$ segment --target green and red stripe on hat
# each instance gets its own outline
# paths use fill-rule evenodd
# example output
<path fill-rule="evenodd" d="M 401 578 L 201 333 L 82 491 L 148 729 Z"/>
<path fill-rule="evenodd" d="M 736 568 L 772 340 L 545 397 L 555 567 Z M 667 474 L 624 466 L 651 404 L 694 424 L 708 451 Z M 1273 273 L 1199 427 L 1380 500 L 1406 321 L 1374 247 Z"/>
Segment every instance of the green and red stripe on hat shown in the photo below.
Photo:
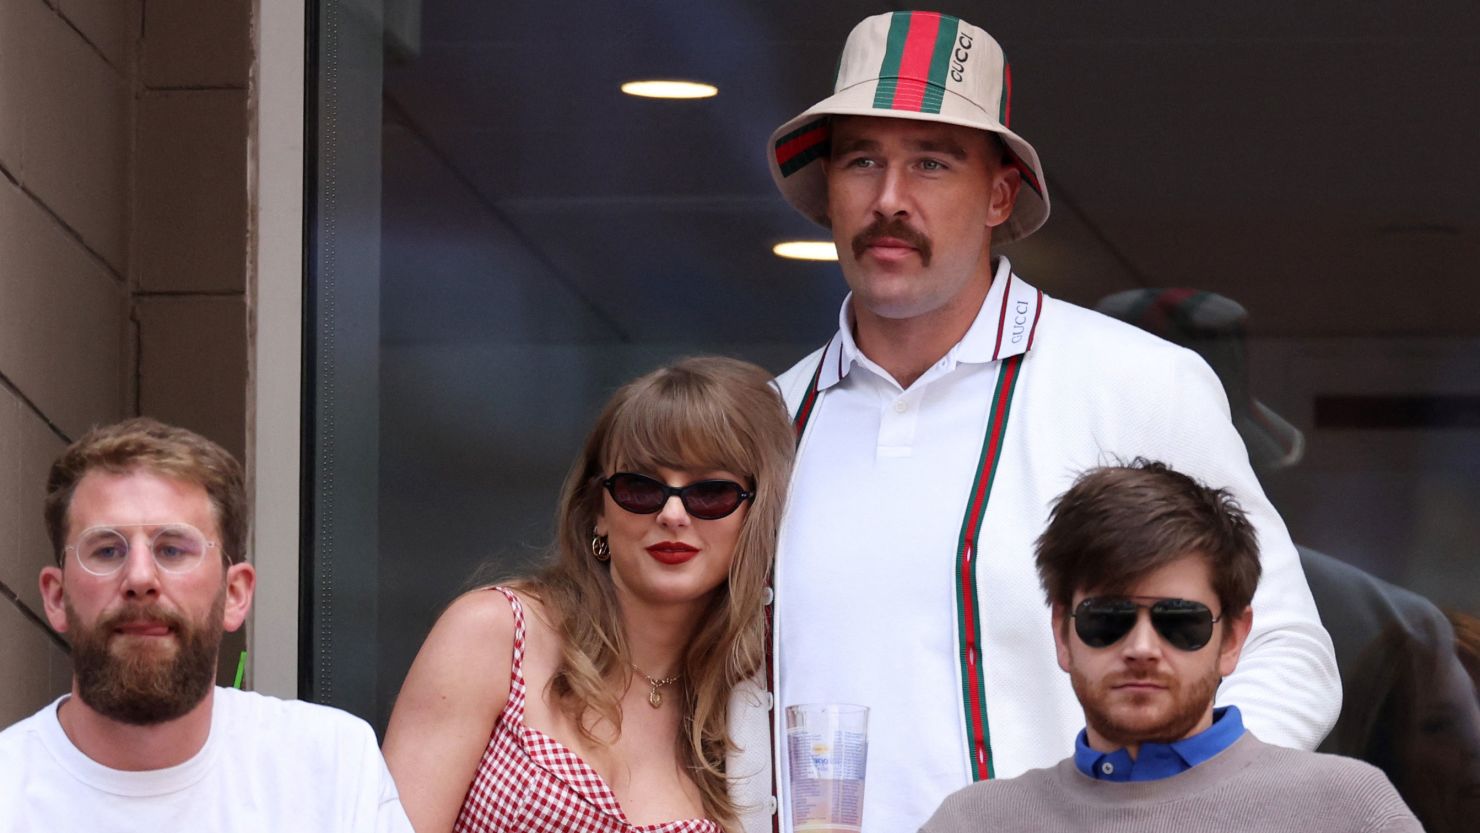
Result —
<path fill-rule="evenodd" d="M 943 103 L 947 80 L 960 22 L 955 18 L 931 12 L 895 12 L 892 18 L 874 101 L 875 108 L 932 113 L 939 113 Z"/>

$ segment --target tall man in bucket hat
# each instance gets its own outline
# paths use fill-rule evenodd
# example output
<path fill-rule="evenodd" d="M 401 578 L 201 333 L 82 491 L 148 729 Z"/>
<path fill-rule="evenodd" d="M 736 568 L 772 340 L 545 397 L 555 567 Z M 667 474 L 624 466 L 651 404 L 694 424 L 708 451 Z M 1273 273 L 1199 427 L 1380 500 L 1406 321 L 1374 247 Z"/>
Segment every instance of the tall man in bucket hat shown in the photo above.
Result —
<path fill-rule="evenodd" d="M 1341 694 L 1330 641 L 1320 623 L 1286 529 L 1258 487 L 1217 378 L 1196 355 L 1119 322 L 1043 295 L 990 247 L 1025 237 L 1045 223 L 1051 205 L 1042 166 L 1032 146 L 1009 128 L 1011 76 L 1001 49 L 987 31 L 935 12 L 899 12 L 866 18 L 848 36 L 832 95 L 775 130 L 768 151 L 773 178 L 792 206 L 833 232 L 848 288 L 834 336 L 777 380 L 796 418 L 800 444 L 790 509 L 783 528 L 774 586 L 774 697 L 740 698 L 731 720 L 741 753 L 730 762 L 749 830 L 771 829 L 771 806 L 788 821 L 786 778 L 779 778 L 778 806 L 767 800 L 773 783 L 763 753 L 769 728 L 777 772 L 786 773 L 784 706 L 812 702 L 855 703 L 871 707 L 863 833 L 916 829 L 947 794 L 972 782 L 1053 764 L 1083 723 L 1079 703 L 1055 664 L 1048 610 L 1038 591 L 1031 550 L 1052 502 L 1078 472 L 1114 459 L 1157 458 L 1203 480 L 1229 485 L 1252 518 L 1262 543 L 1264 580 L 1254 601 L 1255 625 L 1242 661 L 1219 695 L 1239 702 L 1250 728 L 1271 743 L 1311 749 L 1336 719 Z"/>

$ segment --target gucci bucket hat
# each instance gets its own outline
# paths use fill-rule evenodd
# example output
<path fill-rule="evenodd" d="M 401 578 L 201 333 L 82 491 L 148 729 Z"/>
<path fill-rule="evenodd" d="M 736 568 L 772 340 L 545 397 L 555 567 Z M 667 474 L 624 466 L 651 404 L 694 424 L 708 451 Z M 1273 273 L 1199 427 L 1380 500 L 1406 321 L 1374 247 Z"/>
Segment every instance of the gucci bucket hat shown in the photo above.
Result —
<path fill-rule="evenodd" d="M 807 218 L 828 227 L 826 182 L 820 161 L 828 155 L 830 117 L 844 115 L 902 118 L 945 123 L 980 129 L 998 135 L 1007 148 L 1010 163 L 1021 172 L 1022 184 L 1011 217 L 994 232 L 994 243 L 1018 241 L 1042 226 L 1049 214 L 1049 198 L 1041 164 L 1034 148 L 1008 127 L 1011 115 L 1011 71 L 1000 45 L 986 31 L 954 17 L 934 12 L 906 11 L 875 15 L 860 22 L 848 36 L 838 67 L 833 94 L 780 126 L 772 135 L 767 150 L 772 177 L 787 200 Z"/>

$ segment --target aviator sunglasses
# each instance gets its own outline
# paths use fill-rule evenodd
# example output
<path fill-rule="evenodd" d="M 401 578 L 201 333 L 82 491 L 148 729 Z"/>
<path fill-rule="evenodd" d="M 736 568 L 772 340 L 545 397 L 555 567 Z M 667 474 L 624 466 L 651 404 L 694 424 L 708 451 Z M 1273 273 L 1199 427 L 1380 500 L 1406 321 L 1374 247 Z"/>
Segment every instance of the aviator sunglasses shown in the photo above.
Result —
<path fill-rule="evenodd" d="M 651 477 L 634 473 L 616 473 L 602 482 L 616 504 L 624 510 L 637 514 L 651 514 L 659 512 L 671 497 L 678 495 L 687 514 L 697 519 L 714 520 L 723 518 L 735 512 L 745 500 L 753 499 L 756 493 L 746 490 L 741 484 L 727 480 L 702 480 L 683 487 L 673 487 Z"/>
<path fill-rule="evenodd" d="M 1072 615 L 1077 635 L 1086 645 L 1096 648 L 1108 647 L 1126 636 L 1135 626 L 1140 608 L 1148 608 L 1153 629 L 1169 644 L 1182 651 L 1198 651 L 1211 640 L 1214 625 L 1222 617 L 1215 617 L 1207 605 L 1196 601 L 1172 598 L 1162 598 L 1151 601 L 1137 601 L 1138 597 L 1093 597 L 1082 600 Z"/>

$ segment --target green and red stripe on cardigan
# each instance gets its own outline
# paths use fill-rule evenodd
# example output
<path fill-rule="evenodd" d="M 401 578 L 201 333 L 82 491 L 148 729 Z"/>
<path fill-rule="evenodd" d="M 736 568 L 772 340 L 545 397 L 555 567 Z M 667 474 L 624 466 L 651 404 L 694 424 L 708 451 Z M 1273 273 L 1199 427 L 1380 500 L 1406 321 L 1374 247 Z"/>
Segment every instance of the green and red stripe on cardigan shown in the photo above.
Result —
<path fill-rule="evenodd" d="M 979 635 L 981 631 L 981 607 L 976 585 L 976 566 L 979 534 L 988 506 L 1003 447 L 1008 417 L 1024 354 L 1018 354 L 1002 360 L 978 468 L 960 533 L 956 571 L 958 637 L 964 718 L 969 738 L 970 767 L 973 782 L 993 778 L 994 772 Z"/>
<path fill-rule="evenodd" d="M 975 580 L 977 541 L 989 502 L 1004 442 L 1008 418 L 1024 354 L 1017 354 L 1002 361 L 992 402 L 979 463 L 972 487 L 959 538 L 955 574 L 964 722 L 969 736 L 972 781 L 994 778 L 984 676 L 981 666 L 980 631 L 980 602 Z M 793 419 L 799 446 L 821 394 L 819 381 L 831 342 L 824 349 Z M 1038 301 L 1041 309 L 1042 295 L 1040 291 Z M 1036 331 L 1037 315 L 1032 329 Z"/>

